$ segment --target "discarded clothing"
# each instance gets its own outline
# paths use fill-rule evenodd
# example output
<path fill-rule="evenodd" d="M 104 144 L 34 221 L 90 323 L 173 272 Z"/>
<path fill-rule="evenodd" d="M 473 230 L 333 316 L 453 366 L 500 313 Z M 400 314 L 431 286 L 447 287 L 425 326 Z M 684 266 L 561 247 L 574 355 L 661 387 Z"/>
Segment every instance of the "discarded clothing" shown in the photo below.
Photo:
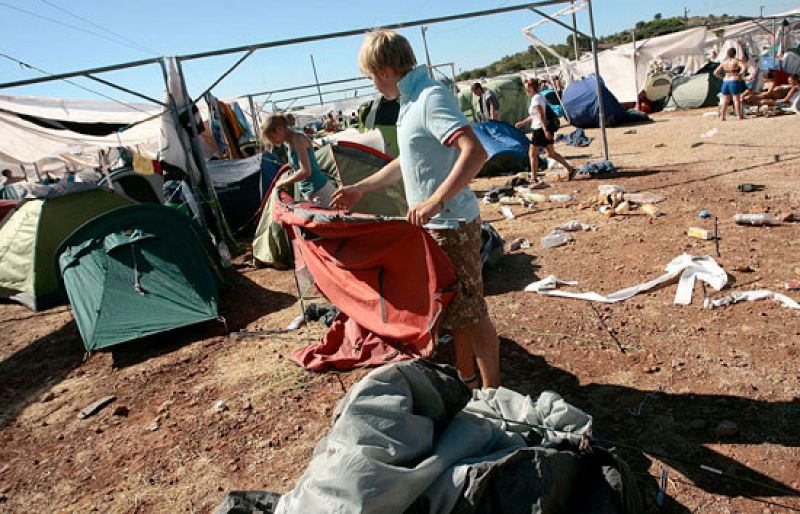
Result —
<path fill-rule="evenodd" d="M 487 203 L 497 203 L 501 197 L 509 196 L 509 197 L 514 195 L 514 187 L 510 185 L 506 184 L 501 186 L 497 185 L 493 186 L 487 191 L 485 192 L 483 197 L 483 201 Z"/>
<path fill-rule="evenodd" d="M 629 298 L 638 294 L 652 290 L 679 277 L 674 303 L 680 305 L 687 305 L 691 304 L 693 290 L 696 280 L 701 280 L 717 291 L 721 290 L 727 283 L 727 273 L 710 256 L 696 257 L 684 253 L 670 262 L 666 267 L 666 273 L 652 280 L 605 295 L 594 292 L 575 292 L 563 291 L 556 289 L 559 285 L 577 286 L 578 282 L 562 280 L 552 275 L 527 285 L 524 291 L 535 292 L 541 295 L 572 298 L 607 303 L 615 303 Z"/>
<path fill-rule="evenodd" d="M 771 299 L 777 301 L 785 307 L 792 309 L 800 309 L 800 304 L 793 299 L 783 294 L 768 290 L 754 290 L 743 292 L 734 292 L 728 296 L 714 300 L 708 298 L 704 302 L 704 307 L 710 309 L 722 307 L 742 301 L 755 301 L 767 299 Z"/>
<path fill-rule="evenodd" d="M 339 309 L 331 305 L 322 305 L 313 303 L 306 306 L 304 310 L 304 317 L 306 321 L 320 321 L 329 327 L 330 327 L 339 313 Z"/>
<path fill-rule="evenodd" d="M 471 395 L 452 368 L 418 360 L 385 366 L 373 371 L 352 387 L 335 411 L 336 423 L 316 447 L 312 461 L 293 489 L 280 499 L 276 513 L 360 512 L 366 514 L 404 512 L 434 513 L 469 512 L 574 512 L 625 513 L 641 512 L 641 501 L 627 465 L 600 447 L 588 454 L 578 450 L 578 442 L 592 433 L 592 418 L 553 392 L 543 392 L 536 400 L 504 388 L 474 391 Z"/>
<path fill-rule="evenodd" d="M 611 161 L 605 160 L 592 162 L 582 165 L 577 171 L 578 175 L 595 177 L 596 176 L 601 176 L 615 173 L 617 170 Z"/>
<path fill-rule="evenodd" d="M 585 135 L 583 128 L 578 128 L 569 134 L 557 134 L 555 141 L 558 142 L 565 141 L 568 146 L 577 147 L 585 147 L 590 145 L 594 138 Z"/>

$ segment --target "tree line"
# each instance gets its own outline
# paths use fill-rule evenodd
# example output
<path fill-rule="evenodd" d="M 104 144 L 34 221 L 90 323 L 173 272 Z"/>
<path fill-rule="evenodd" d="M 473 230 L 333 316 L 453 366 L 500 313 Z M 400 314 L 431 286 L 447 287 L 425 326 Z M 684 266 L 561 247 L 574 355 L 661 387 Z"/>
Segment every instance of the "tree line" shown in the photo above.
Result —
<path fill-rule="evenodd" d="M 683 30 L 701 25 L 711 25 L 735 23 L 749 19 L 741 16 L 729 16 L 728 14 L 690 17 L 689 18 L 677 17 L 663 18 L 662 13 L 656 13 L 651 21 L 638 21 L 635 26 L 636 40 L 641 40 Z M 464 80 L 477 79 L 518 72 L 524 69 L 539 68 L 546 66 L 540 55 L 532 45 L 525 50 L 511 55 L 507 55 L 496 61 L 486 66 L 464 71 L 456 75 L 456 80 Z M 628 29 L 609 35 L 600 37 L 598 41 L 599 51 L 632 41 L 630 33 L 635 29 Z M 565 58 L 574 59 L 573 35 L 569 34 L 564 43 L 549 45 L 557 54 Z M 577 40 L 579 55 L 591 51 L 591 39 L 579 35 Z M 546 64 L 551 65 L 556 64 L 555 59 L 547 53 L 543 52 L 547 60 Z"/>

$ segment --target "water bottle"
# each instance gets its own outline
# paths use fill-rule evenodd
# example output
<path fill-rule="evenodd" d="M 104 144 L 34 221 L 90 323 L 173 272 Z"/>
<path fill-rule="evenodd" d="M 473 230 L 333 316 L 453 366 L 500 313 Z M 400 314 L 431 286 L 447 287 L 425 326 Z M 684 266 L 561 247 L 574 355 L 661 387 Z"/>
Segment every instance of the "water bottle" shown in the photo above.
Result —
<path fill-rule="evenodd" d="M 750 225 L 755 226 L 776 225 L 780 223 L 779 219 L 769 214 L 736 214 L 734 217 L 734 222 L 740 225 Z"/>
<path fill-rule="evenodd" d="M 553 233 L 541 239 L 541 244 L 543 248 L 552 248 L 564 245 L 571 241 L 573 239 L 568 235 L 564 233 L 557 232 L 559 233 Z"/>

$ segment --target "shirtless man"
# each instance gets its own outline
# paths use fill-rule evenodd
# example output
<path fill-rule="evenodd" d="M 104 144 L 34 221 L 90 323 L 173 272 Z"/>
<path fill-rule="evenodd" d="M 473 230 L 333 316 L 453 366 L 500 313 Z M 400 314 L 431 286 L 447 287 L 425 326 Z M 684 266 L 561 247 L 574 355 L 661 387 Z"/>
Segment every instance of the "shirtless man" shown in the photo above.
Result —
<path fill-rule="evenodd" d="M 727 109 L 732 98 L 734 105 L 736 114 L 739 119 L 743 119 L 741 95 L 747 88 L 743 76 L 747 68 L 746 63 L 736 57 L 736 51 L 733 47 L 727 50 L 727 58 L 714 70 L 714 75 L 723 80 L 721 92 L 723 97 L 720 114 L 721 121 L 726 121 Z"/>

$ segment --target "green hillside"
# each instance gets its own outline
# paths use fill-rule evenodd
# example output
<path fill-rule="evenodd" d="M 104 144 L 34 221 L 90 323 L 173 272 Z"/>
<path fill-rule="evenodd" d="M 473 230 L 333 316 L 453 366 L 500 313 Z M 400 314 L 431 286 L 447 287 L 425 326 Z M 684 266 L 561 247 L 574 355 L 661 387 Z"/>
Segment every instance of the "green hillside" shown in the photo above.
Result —
<path fill-rule="evenodd" d="M 742 16 L 730 16 L 726 14 L 719 16 L 696 16 L 686 19 L 679 17 L 663 18 L 661 13 L 656 13 L 653 19 L 649 21 L 640 21 L 636 23 L 635 29 L 637 40 L 658 36 L 702 25 L 711 26 L 734 23 L 750 19 Z M 543 63 L 539 55 L 531 45 L 527 49 L 514 54 L 505 56 L 489 65 L 461 72 L 456 76 L 456 80 L 469 80 L 515 72 L 534 67 L 543 67 Z M 599 46 L 601 50 L 631 41 L 631 28 L 627 30 L 604 36 L 599 37 Z M 570 58 L 574 58 L 573 37 L 570 33 L 564 43 L 550 45 L 559 55 Z M 591 51 L 590 39 L 578 36 L 578 46 L 580 52 Z M 550 56 L 546 55 L 549 65 L 554 63 Z"/>

